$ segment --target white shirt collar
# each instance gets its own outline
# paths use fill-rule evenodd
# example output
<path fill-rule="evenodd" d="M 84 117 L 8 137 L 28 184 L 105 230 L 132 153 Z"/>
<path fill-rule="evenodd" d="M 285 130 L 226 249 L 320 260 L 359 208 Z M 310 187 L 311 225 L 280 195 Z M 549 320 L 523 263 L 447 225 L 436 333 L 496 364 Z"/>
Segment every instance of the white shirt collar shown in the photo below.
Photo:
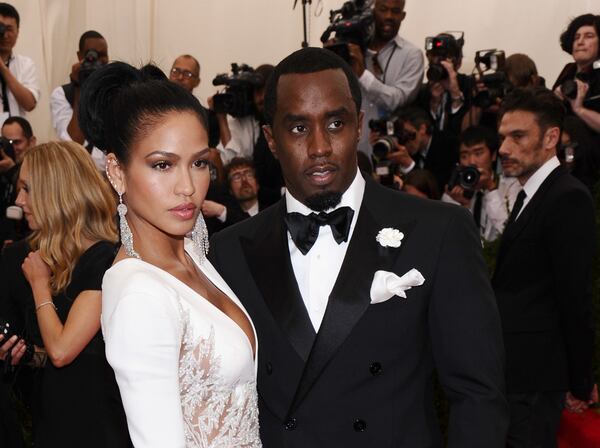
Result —
<path fill-rule="evenodd" d="M 524 190 L 528 198 L 532 198 L 537 191 L 541 185 L 550 174 L 555 169 L 560 165 L 560 160 L 555 156 L 548 160 L 540 167 L 534 173 L 526 182 L 523 186 L 523 190 Z"/>
<path fill-rule="evenodd" d="M 352 208 L 355 212 L 354 217 L 356 217 L 361 205 L 364 193 L 366 183 L 359 170 L 357 168 L 355 178 L 348 188 L 343 194 L 340 203 L 333 210 L 346 206 Z M 286 189 L 285 196 L 287 212 L 297 212 L 306 215 L 316 212 L 299 201 Z"/>
<path fill-rule="evenodd" d="M 247 211 L 246 209 L 246 213 L 251 216 L 251 217 L 256 215 L 259 211 L 259 203 L 257 200 Z"/>

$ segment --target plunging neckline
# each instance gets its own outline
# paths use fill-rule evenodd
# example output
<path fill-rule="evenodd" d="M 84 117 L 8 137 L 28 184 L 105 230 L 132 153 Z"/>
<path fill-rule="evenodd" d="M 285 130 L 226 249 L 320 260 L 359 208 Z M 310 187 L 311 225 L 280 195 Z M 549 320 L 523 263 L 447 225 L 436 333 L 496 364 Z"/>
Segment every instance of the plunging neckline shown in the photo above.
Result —
<path fill-rule="evenodd" d="M 203 300 L 219 314 L 242 334 L 251 352 L 253 361 L 256 363 L 257 337 L 255 329 L 251 319 L 246 310 L 241 306 L 227 294 L 211 279 L 209 275 L 204 272 L 194 258 L 193 255 L 186 250 L 186 254 L 191 258 L 198 270 L 206 277 L 208 281 L 239 309 L 245 315 L 249 322 L 253 333 L 255 342 L 254 346 L 246 333 L 237 322 L 226 313 L 210 301 L 177 277 L 167 271 L 139 258 L 128 257 L 120 260 L 113 264 L 112 268 L 127 260 L 137 261 L 149 266 L 167 275 L 189 291 Z"/>

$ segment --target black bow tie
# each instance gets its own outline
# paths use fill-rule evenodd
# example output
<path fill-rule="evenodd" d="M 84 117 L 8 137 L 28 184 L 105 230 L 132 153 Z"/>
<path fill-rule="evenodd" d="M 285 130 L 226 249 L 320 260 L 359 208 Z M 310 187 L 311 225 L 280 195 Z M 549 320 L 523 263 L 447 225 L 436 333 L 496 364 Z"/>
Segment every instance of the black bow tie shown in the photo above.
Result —
<path fill-rule="evenodd" d="M 339 244 L 343 241 L 347 241 L 354 212 L 350 207 L 341 207 L 330 213 L 323 212 L 317 213 L 312 213 L 307 216 L 300 213 L 294 212 L 288 213 L 284 218 L 292 239 L 299 250 L 305 255 L 308 253 L 318 238 L 319 232 L 321 226 L 330 225 L 334 239 Z"/>

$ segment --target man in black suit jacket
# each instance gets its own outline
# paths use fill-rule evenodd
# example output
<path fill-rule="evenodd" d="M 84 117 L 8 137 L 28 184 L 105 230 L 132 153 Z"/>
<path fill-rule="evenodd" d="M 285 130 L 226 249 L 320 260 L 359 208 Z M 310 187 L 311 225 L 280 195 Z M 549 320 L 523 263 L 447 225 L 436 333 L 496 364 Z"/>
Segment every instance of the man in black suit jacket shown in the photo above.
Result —
<path fill-rule="evenodd" d="M 592 199 L 586 187 L 561 167 L 556 155 L 556 147 L 559 142 L 564 111 L 562 103 L 548 90 L 540 88 L 530 90 L 518 89 L 504 100 L 499 131 L 504 140 L 500 150 L 505 175 L 517 177 L 523 188 L 517 199 L 501 241 L 493 283 L 502 320 L 507 359 L 507 387 L 511 418 L 508 440 L 508 447 L 555 447 L 559 420 L 567 392 L 567 407 L 574 411 L 587 407 L 593 383 L 591 374 L 593 334 L 591 309 L 592 261 L 596 250 L 594 213 Z"/>
<path fill-rule="evenodd" d="M 257 329 L 259 342 L 258 379 L 261 437 L 265 448 L 298 447 L 442 447 L 442 442 L 433 404 L 433 374 L 436 369 L 451 406 L 448 437 L 450 447 L 503 447 L 509 413 L 504 396 L 504 360 L 499 319 L 473 219 L 461 208 L 415 198 L 365 180 L 357 169 L 356 150 L 361 126 L 360 87 L 349 66 L 331 51 L 309 47 L 290 55 L 277 66 L 267 88 L 265 107 L 270 125 L 263 128 L 271 149 L 281 164 L 287 188 L 285 199 L 256 216 L 220 232 L 212 239 L 211 260 L 245 305 Z"/>

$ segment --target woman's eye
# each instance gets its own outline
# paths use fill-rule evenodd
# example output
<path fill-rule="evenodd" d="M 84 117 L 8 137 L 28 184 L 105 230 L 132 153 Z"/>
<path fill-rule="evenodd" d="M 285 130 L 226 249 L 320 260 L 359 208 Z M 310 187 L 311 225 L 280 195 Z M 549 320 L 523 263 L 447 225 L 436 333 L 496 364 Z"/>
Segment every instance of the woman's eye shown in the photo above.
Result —
<path fill-rule="evenodd" d="M 152 166 L 152 168 L 162 171 L 163 171 L 169 168 L 170 166 L 170 164 L 168 162 L 164 161 L 157 161 L 159 162 L 155 162 Z"/>
<path fill-rule="evenodd" d="M 194 162 L 194 166 L 198 168 L 205 168 L 209 166 L 209 161 L 205 159 L 199 159 Z"/>

